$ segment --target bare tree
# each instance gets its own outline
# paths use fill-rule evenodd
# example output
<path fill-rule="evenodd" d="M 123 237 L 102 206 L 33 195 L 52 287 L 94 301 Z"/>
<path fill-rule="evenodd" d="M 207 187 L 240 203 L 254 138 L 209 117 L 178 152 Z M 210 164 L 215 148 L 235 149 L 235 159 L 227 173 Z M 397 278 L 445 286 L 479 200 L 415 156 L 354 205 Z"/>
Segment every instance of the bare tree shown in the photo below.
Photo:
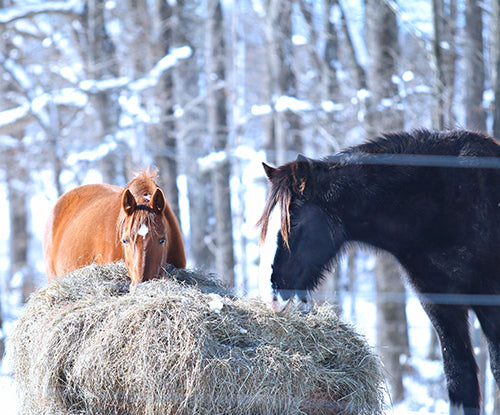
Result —
<path fill-rule="evenodd" d="M 178 171 L 186 177 L 189 205 L 189 237 L 186 242 L 189 259 L 193 266 L 209 269 L 215 269 L 215 250 L 212 243 L 214 230 L 212 220 L 214 216 L 212 202 L 213 189 L 209 174 L 202 169 L 198 161 L 209 149 L 206 127 L 207 123 L 203 96 L 200 86 L 200 76 L 203 71 L 199 63 L 202 59 L 204 45 L 201 40 L 205 32 L 202 19 L 198 17 L 191 11 L 198 6 L 196 1 L 186 0 L 178 0 L 173 10 L 172 23 L 172 42 L 175 47 L 189 46 L 193 52 L 191 58 L 180 61 L 173 69 L 173 84 L 175 123 L 179 157 Z"/>
<path fill-rule="evenodd" d="M 455 81 L 456 61 L 457 57 L 455 43 L 457 11 L 457 5 L 455 0 L 450 0 L 446 5 L 444 0 L 432 0 L 433 26 L 434 35 L 432 45 L 431 65 L 433 70 L 434 77 L 433 86 L 433 110 L 431 114 L 433 127 L 440 130 L 447 126 L 455 126 L 455 120 L 453 109 L 455 94 Z"/>
<path fill-rule="evenodd" d="M 465 86 L 465 98 L 466 118 L 465 123 L 467 128 L 480 131 L 486 131 L 486 112 L 483 106 L 483 95 L 485 84 L 484 48 L 483 37 L 483 12 L 479 0 L 467 0 L 465 10 L 466 25 L 465 26 L 465 75 L 466 79 Z"/>
<path fill-rule="evenodd" d="M 87 73 L 91 79 L 100 80 L 116 78 L 119 73 L 114 44 L 107 31 L 104 14 L 105 0 L 86 0 L 85 9 L 82 19 L 83 26 L 86 30 L 87 46 L 85 50 L 86 54 Z M 120 108 L 118 104 L 118 90 L 101 90 L 90 94 L 91 101 L 99 118 L 101 130 L 100 132 L 101 142 L 105 140 L 113 141 L 119 124 Z M 117 150 L 107 155 L 100 161 L 104 182 L 124 185 L 126 181 L 126 174 L 123 168 L 124 164 L 123 160 L 126 156 L 121 145 Z"/>
<path fill-rule="evenodd" d="M 18 165 L 17 169 L 7 169 L 7 178 L 9 205 L 10 229 L 10 281 L 18 273 L 22 273 L 22 279 L 29 278 L 25 275 L 28 271 L 29 234 L 28 227 L 28 197 L 26 185 L 24 181 L 19 180 L 19 177 L 26 177 L 27 171 Z M 13 159 L 17 159 L 21 155 L 19 151 L 15 151 L 10 154 Z"/>
<path fill-rule="evenodd" d="M 369 52 L 369 64 L 367 72 L 367 77 L 370 94 L 370 105 L 368 109 L 367 128 L 371 135 L 384 131 L 399 130 L 404 127 L 404 120 L 402 112 L 398 109 L 399 99 L 397 87 L 393 82 L 393 77 L 397 72 L 397 58 L 399 49 L 398 38 L 398 27 L 395 14 L 383 0 L 365 0 L 366 45 Z M 408 331 L 405 308 L 405 288 L 401 278 L 401 274 L 399 266 L 391 256 L 385 255 L 378 259 L 375 275 L 377 294 L 377 345 L 383 361 L 391 375 L 390 381 L 393 401 L 398 402 L 404 399 L 404 389 L 402 381 L 402 368 L 400 362 L 400 355 L 409 355 Z"/>
<path fill-rule="evenodd" d="M 493 134 L 498 137 L 500 134 L 500 26 L 498 23 L 500 20 L 500 3 L 497 1 L 492 1 L 491 3 L 492 11 L 491 9 L 490 28 L 490 39 L 491 69 L 492 88 L 494 93 L 493 114 Z"/>
<path fill-rule="evenodd" d="M 500 20 L 500 3 L 497 1 L 492 1 L 491 3 L 490 34 L 490 36 L 491 71 L 492 87 L 494 93 L 493 114 L 493 134 L 498 137 L 500 134 L 500 26 L 498 23 Z"/>
<path fill-rule="evenodd" d="M 270 160 L 282 165 L 287 160 L 287 152 L 296 153 L 302 151 L 303 144 L 302 142 L 300 117 L 289 108 L 279 108 L 278 101 L 284 97 L 296 97 L 297 93 L 296 77 L 293 68 L 292 19 L 293 2 L 286 0 L 266 0 L 266 14 L 265 29 L 269 100 L 272 110 L 272 116 L 267 132 L 266 147 L 271 150 L 270 154 L 276 154 L 276 160 Z"/>
<path fill-rule="evenodd" d="M 160 178 L 161 184 L 165 191 L 166 197 L 177 218 L 180 218 L 178 198 L 178 190 L 176 181 L 178 174 L 177 168 L 178 152 L 174 114 L 174 96 L 173 73 L 169 70 L 163 74 L 156 92 L 157 96 L 155 100 L 161 111 L 160 118 L 160 122 L 151 129 L 151 137 L 154 148 L 152 152 L 155 164 L 159 169 L 161 174 Z M 157 20 L 157 32 L 155 42 L 156 56 L 160 59 L 172 51 L 173 47 L 173 33 L 180 28 L 173 26 L 173 7 L 167 1 L 157 1 L 152 18 Z"/>
<path fill-rule="evenodd" d="M 227 286 L 234 287 L 234 261 L 232 227 L 232 217 L 229 182 L 231 170 L 230 159 L 228 153 L 228 130 L 226 104 L 225 52 L 224 23 L 221 4 L 219 0 L 207 0 L 206 39 L 205 67 L 207 86 L 207 101 L 208 131 L 213 150 L 223 156 L 217 158 L 211 169 L 213 187 L 216 239 L 216 270 Z"/>

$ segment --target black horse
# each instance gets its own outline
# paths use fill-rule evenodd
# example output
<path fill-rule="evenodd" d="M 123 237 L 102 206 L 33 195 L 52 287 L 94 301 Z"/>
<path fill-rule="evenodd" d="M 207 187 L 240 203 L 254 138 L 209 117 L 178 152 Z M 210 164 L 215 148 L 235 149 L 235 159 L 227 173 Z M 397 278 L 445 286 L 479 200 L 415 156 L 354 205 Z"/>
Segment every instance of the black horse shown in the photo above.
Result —
<path fill-rule="evenodd" d="M 261 221 L 261 240 L 265 238 L 271 212 L 277 204 L 281 213 L 281 225 L 271 278 L 274 295 L 280 294 L 286 300 L 295 295 L 305 301 L 307 291 L 314 289 L 321 280 L 323 271 L 328 268 L 346 242 L 367 244 L 391 252 L 406 269 L 410 283 L 415 289 L 440 338 L 450 404 L 450 413 L 479 414 L 480 396 L 476 366 L 468 328 L 468 311 L 474 311 L 488 340 L 492 371 L 496 381 L 500 385 L 500 145 L 491 137 L 469 131 L 439 132 L 420 130 L 408 133 L 388 134 L 319 161 L 299 156 L 296 161 L 274 168 L 264 164 L 265 171 L 271 182 L 271 188 Z"/>

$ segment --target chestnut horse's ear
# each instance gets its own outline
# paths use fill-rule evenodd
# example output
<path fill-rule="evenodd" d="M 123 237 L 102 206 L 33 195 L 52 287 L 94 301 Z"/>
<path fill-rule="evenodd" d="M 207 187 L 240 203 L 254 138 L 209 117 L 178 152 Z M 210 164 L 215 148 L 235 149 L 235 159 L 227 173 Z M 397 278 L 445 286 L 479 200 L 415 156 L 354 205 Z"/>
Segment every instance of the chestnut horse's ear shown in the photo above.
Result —
<path fill-rule="evenodd" d="M 164 211 L 166 204 L 166 200 L 164 195 L 161 189 L 157 188 L 154 193 L 152 197 L 152 207 L 154 211 L 158 213 L 162 213 Z"/>
<path fill-rule="evenodd" d="M 127 216 L 129 216 L 133 214 L 136 208 L 137 204 L 136 200 L 132 194 L 129 189 L 125 189 L 125 190 L 122 196 L 122 207 Z"/>
<path fill-rule="evenodd" d="M 276 169 L 263 162 L 262 164 L 264 168 L 266 174 L 269 180 L 272 180 L 272 177 Z"/>
<path fill-rule="evenodd" d="M 299 154 L 295 162 L 294 181 L 296 188 L 300 193 L 304 193 L 306 185 L 309 180 L 311 173 L 311 160 L 301 154 Z"/>

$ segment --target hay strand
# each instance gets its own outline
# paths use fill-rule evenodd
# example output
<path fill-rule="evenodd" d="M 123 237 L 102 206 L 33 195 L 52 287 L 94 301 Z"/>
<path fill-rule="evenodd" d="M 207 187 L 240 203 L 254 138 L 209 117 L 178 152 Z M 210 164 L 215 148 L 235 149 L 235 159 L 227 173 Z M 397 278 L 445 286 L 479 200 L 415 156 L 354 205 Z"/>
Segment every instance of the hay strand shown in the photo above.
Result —
<path fill-rule="evenodd" d="M 361 337 L 339 319 L 330 306 L 323 306 L 306 315 L 290 308 L 279 315 L 272 312 L 259 300 L 237 299 L 201 291 L 200 286 L 219 292 L 223 289 L 212 277 L 197 276 L 196 272 L 168 270 L 171 278 L 143 283 L 129 293 L 129 278 L 123 263 L 107 266 L 89 266 L 59 279 L 32 296 L 12 338 L 14 366 L 25 414 L 292 414 L 382 414 L 385 385 L 378 360 Z"/>

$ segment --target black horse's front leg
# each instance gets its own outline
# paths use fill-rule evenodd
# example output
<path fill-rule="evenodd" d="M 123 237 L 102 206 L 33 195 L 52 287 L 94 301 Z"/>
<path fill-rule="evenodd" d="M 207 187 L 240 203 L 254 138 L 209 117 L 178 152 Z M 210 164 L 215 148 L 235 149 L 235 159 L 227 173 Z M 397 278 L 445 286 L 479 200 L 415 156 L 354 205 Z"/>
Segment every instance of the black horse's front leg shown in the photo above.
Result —
<path fill-rule="evenodd" d="M 500 306 L 493 304 L 489 305 L 483 306 L 476 306 L 473 308 L 480 322 L 483 331 L 487 339 L 489 347 L 491 368 L 495 381 L 500 388 Z"/>
<path fill-rule="evenodd" d="M 446 305 L 424 302 L 424 308 L 428 314 L 438 334 L 441 344 L 444 367 L 450 404 L 450 415 L 479 415 L 480 399 L 479 385 L 477 375 L 478 370 L 474 356 L 469 333 L 468 322 L 468 311 L 466 307 L 454 305 Z"/>

